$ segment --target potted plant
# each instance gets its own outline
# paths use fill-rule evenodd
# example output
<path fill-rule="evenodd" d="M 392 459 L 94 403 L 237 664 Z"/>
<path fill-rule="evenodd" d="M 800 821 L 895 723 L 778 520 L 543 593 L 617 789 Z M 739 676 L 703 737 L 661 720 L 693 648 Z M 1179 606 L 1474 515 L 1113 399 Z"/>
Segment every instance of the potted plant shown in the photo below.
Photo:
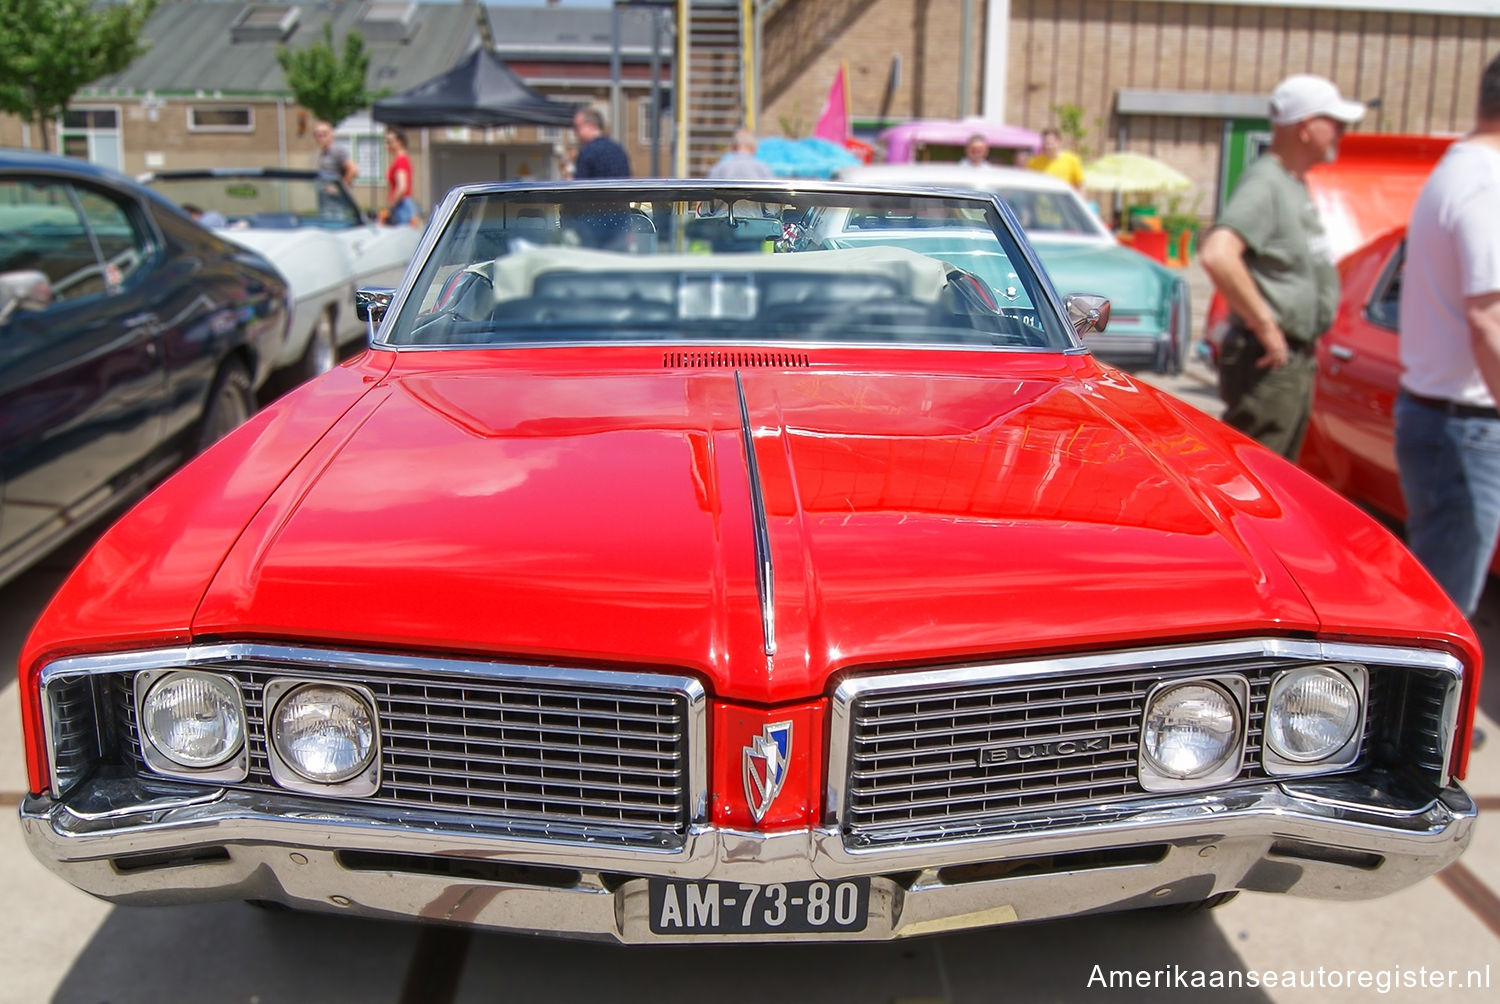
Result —
<path fill-rule="evenodd" d="M 1195 245 L 1196 236 L 1201 224 L 1197 211 L 1201 197 L 1195 198 L 1191 210 L 1182 211 L 1180 195 L 1168 198 L 1167 211 L 1161 218 L 1162 229 L 1167 233 L 1169 241 L 1169 259 L 1173 262 L 1182 265 L 1186 264 Z"/>

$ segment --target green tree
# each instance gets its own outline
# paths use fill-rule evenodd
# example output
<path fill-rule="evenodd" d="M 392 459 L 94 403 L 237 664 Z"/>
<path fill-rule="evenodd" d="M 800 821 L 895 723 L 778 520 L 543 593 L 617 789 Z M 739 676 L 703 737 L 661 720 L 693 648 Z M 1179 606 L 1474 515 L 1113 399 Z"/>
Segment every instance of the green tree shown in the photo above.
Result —
<path fill-rule="evenodd" d="M 62 116 L 74 95 L 82 86 L 128 67 L 148 46 L 138 37 L 159 0 L 128 0 L 96 8 L 91 0 L 0 0 L 0 111 L 11 113 L 37 126 L 44 149 L 51 149 L 46 125 Z"/>
<path fill-rule="evenodd" d="M 365 88 L 369 59 L 361 36 L 352 30 L 345 36 L 342 54 L 335 49 L 331 23 L 324 21 L 322 40 L 300 49 L 278 46 L 277 59 L 296 101 L 320 119 L 336 124 L 356 111 L 369 106 L 385 92 L 374 93 Z"/>
<path fill-rule="evenodd" d="M 1085 110 L 1077 104 L 1069 102 L 1052 106 L 1052 111 L 1056 118 L 1058 131 L 1066 141 L 1066 145 L 1077 153 L 1080 158 L 1088 160 L 1093 156 L 1093 149 L 1085 144 L 1084 140 L 1088 133 L 1083 123 Z"/>

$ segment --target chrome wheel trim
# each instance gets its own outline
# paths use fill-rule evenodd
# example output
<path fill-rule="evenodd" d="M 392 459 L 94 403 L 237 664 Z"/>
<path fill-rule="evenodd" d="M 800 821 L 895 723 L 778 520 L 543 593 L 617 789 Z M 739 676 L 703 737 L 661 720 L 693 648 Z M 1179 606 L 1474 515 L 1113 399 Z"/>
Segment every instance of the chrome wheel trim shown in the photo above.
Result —
<path fill-rule="evenodd" d="M 304 369 L 308 377 L 316 376 L 329 371 L 337 364 L 337 348 L 335 336 L 333 318 L 330 312 L 325 311 L 320 316 L 313 329 L 306 351 Z"/>

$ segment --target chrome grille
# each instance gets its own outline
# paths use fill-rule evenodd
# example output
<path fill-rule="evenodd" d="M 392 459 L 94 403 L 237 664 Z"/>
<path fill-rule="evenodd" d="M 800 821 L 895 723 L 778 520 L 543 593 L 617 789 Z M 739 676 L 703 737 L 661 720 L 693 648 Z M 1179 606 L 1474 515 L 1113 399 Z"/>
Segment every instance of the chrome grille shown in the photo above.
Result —
<path fill-rule="evenodd" d="M 676 696 L 565 691 L 528 687 L 401 681 L 391 684 L 381 696 L 385 754 L 383 785 L 396 800 L 535 818 L 559 817 L 677 828 L 685 823 L 685 778 L 682 737 L 685 715 Z"/>
<path fill-rule="evenodd" d="M 548 826 L 613 827 L 631 831 L 680 832 L 690 815 L 687 696 L 677 690 L 613 689 L 574 683 L 544 683 L 476 676 L 441 677 L 413 674 L 378 675 L 319 666 L 256 667 L 239 665 L 200 667 L 236 676 L 245 698 L 250 762 L 249 778 L 237 788 L 275 789 L 266 757 L 266 710 L 261 699 L 266 683 L 275 677 L 358 682 L 376 694 L 382 739 L 381 783 L 376 794 L 358 801 L 432 810 L 450 810 Z M 133 744 L 139 741 L 133 714 L 127 728 Z"/>
<path fill-rule="evenodd" d="M 1439 736 L 1444 734 L 1441 725 L 1445 704 L 1443 683 L 1430 677 L 1413 677 L 1408 680 L 1406 715 L 1401 739 L 1404 752 L 1412 764 L 1433 774 L 1441 773 L 1445 760 L 1444 751 L 1439 744 Z"/>
<path fill-rule="evenodd" d="M 974 819 L 997 813 L 1090 804 L 1144 793 L 1136 781 L 1139 733 L 1145 696 L 1156 683 L 1172 678 L 1156 671 L 1089 679 L 996 684 L 934 692 L 891 693 L 859 699 L 854 705 L 846 825 L 853 830 Z M 1254 681 L 1247 761 L 1253 763 L 1259 748 L 1266 680 Z"/>
<path fill-rule="evenodd" d="M 927 669 L 847 675 L 834 691 L 829 749 L 829 814 L 851 846 L 931 842 L 1077 822 L 1131 809 L 1133 801 L 1164 796 L 1139 785 L 1139 739 L 1146 699 L 1157 684 L 1208 678 L 1245 681 L 1245 744 L 1239 773 L 1219 786 L 1268 783 L 1262 748 L 1269 691 L 1278 674 L 1306 665 L 1359 665 L 1368 670 L 1367 713 L 1355 757 L 1322 774 L 1353 774 L 1373 768 L 1415 768 L 1431 775 L 1443 749 L 1426 737 L 1440 733 L 1439 718 L 1457 698 L 1461 663 L 1436 651 L 1270 638 Z"/>
<path fill-rule="evenodd" d="M 1439 737 L 1445 734 L 1443 725 L 1449 682 L 1438 674 L 1411 672 L 1404 673 L 1387 670 L 1371 674 L 1371 699 L 1367 719 L 1386 723 L 1380 734 L 1386 760 L 1415 768 L 1434 779 L 1442 774 L 1446 759 Z M 1388 702 L 1393 708 L 1393 714 L 1382 713 L 1382 708 Z"/>
<path fill-rule="evenodd" d="M 90 769 L 98 757 L 98 728 L 95 710 L 97 705 L 92 678 L 76 677 L 58 683 L 49 688 L 48 727 L 51 733 L 52 769 L 60 790 L 66 790 Z"/>
<path fill-rule="evenodd" d="M 1267 782 L 1261 747 L 1271 680 L 1289 668 L 1344 660 L 1368 667 L 1367 712 L 1355 762 L 1328 773 L 1357 773 L 1369 767 L 1415 768 L 1436 781 L 1443 766 L 1442 719 L 1458 692 L 1456 660 L 1423 651 L 1268 639 L 1186 647 L 850 677 L 835 690 L 829 773 L 832 797 L 827 805 L 851 846 L 948 840 L 1024 827 L 1068 824 L 1130 807 L 1131 800 L 1150 796 L 1136 779 L 1140 729 L 1147 694 L 1159 683 L 1205 677 L 1240 677 L 1249 685 L 1242 770 L 1228 785 Z"/>

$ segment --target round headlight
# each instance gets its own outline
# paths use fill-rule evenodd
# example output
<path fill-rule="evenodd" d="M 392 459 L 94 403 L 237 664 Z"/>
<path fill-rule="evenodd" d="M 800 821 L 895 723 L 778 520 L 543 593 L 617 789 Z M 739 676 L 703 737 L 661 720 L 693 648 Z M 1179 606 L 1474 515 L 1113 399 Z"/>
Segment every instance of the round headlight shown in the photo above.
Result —
<path fill-rule="evenodd" d="M 1271 688 L 1266 719 L 1266 741 L 1275 754 L 1297 763 L 1311 762 L 1331 756 L 1341 750 L 1353 737 L 1360 719 L 1360 702 L 1356 689 L 1343 674 L 1329 667 L 1308 667 L 1287 673 L 1278 678 Z"/>
<path fill-rule="evenodd" d="M 232 681 L 213 674 L 186 671 L 166 674 L 151 687 L 141 705 L 141 727 L 147 739 L 164 757 L 176 764 L 191 768 L 211 768 L 226 763 L 238 753 L 244 741 L 244 717 L 238 690 Z"/>
<path fill-rule="evenodd" d="M 1222 766 L 1239 750 L 1239 711 L 1235 700 L 1222 688 L 1211 683 L 1191 682 L 1165 688 L 1157 693 L 1146 711 L 1141 750 L 1152 766 L 1164 776 L 1176 779 L 1190 779 L 1205 776 Z"/>
<path fill-rule="evenodd" d="M 271 740 L 282 761 L 295 772 L 310 781 L 333 784 L 353 779 L 369 766 L 375 754 L 374 713 L 365 700 L 352 690 L 334 685 L 307 684 L 290 691 L 275 707 L 271 725 Z"/>

